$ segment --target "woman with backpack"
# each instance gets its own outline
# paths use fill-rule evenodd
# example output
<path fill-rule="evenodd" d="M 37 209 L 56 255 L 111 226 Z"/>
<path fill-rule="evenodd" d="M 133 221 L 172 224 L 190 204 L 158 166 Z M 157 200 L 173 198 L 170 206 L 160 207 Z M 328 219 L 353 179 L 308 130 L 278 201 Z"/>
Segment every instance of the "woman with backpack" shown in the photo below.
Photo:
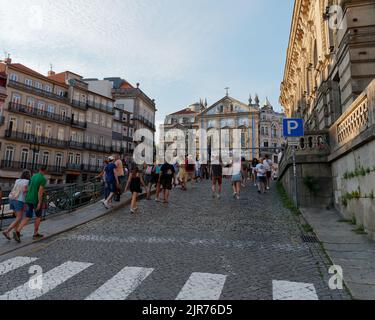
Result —
<path fill-rule="evenodd" d="M 14 211 L 16 216 L 16 220 L 8 227 L 8 229 L 3 232 L 3 235 L 6 239 L 11 240 L 9 234 L 12 230 L 17 228 L 22 220 L 25 207 L 25 200 L 28 189 L 29 184 L 31 177 L 31 172 L 27 170 L 22 173 L 21 178 L 16 180 L 14 187 L 9 195 L 9 199 L 10 209 Z"/>

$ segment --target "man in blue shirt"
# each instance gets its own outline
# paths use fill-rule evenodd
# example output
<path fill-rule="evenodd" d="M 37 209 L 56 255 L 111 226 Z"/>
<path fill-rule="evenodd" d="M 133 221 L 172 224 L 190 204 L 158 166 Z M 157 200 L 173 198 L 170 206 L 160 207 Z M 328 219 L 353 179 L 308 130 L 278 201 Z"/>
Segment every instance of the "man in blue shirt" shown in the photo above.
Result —
<path fill-rule="evenodd" d="M 115 158 L 111 156 L 111 157 L 108 158 L 109 163 L 105 168 L 105 175 L 106 183 L 108 187 L 109 196 L 108 197 L 103 203 L 106 208 L 109 209 L 112 207 L 112 201 L 113 197 L 120 185 L 119 182 L 116 172 L 116 166 L 114 162 Z"/>

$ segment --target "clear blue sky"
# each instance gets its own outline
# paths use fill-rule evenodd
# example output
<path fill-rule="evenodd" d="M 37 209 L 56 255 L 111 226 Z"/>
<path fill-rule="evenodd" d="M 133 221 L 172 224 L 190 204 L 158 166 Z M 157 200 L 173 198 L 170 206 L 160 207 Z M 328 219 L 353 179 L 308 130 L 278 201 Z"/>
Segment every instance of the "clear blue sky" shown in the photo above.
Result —
<path fill-rule="evenodd" d="M 293 6 L 293 0 L 136 0 L 69 0 L 65 1 L 39 0 L 31 2 L 27 0 L 0 0 L 0 15 L 2 19 L 2 30 L 8 30 L 0 33 L 0 50 L 10 52 L 14 61 L 26 64 L 45 74 L 52 63 L 56 72 L 68 69 L 87 77 L 98 77 L 121 76 L 134 84 L 139 81 L 143 90 L 151 97 L 156 99 L 158 109 L 157 120 L 162 121 L 166 115 L 197 101 L 202 97 L 212 103 L 224 96 L 226 85 L 231 88 L 230 95 L 246 103 L 249 93 L 258 93 L 262 102 L 268 97 L 275 108 L 279 109 L 278 101 L 280 84 L 282 80 Z"/>

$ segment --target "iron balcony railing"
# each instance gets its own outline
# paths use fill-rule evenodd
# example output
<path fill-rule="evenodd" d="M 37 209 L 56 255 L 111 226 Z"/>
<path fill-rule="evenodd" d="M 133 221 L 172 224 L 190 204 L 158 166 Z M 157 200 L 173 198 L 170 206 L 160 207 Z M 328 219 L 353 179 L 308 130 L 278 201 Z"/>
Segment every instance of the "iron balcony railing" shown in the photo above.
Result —
<path fill-rule="evenodd" d="M 95 144 L 90 143 L 86 142 L 84 144 L 84 148 L 88 150 L 95 151 L 103 152 L 104 153 L 108 153 L 108 154 L 112 152 L 112 150 L 111 146 L 107 146 Z"/>
<path fill-rule="evenodd" d="M 91 106 L 96 109 L 102 111 L 106 112 L 112 115 L 115 113 L 113 107 L 108 106 L 101 104 L 97 103 L 93 103 Z"/>
<path fill-rule="evenodd" d="M 23 114 L 42 119 L 47 120 L 52 120 L 59 123 L 73 126 L 74 127 L 85 129 L 87 128 L 87 122 L 82 122 L 71 118 L 64 115 L 53 113 L 33 107 L 12 102 L 9 102 L 8 109 L 11 112 Z"/>
<path fill-rule="evenodd" d="M 61 140 L 56 139 L 43 136 L 38 136 L 33 134 L 22 132 L 7 130 L 5 132 L 5 138 L 8 139 L 17 141 L 30 143 L 40 145 L 48 146 L 52 147 L 65 149 L 68 145 L 67 141 Z"/>
<path fill-rule="evenodd" d="M 84 164 L 83 167 L 83 171 L 85 172 L 96 173 L 100 173 L 103 169 L 103 167 L 94 165 L 90 165 Z"/>
<path fill-rule="evenodd" d="M 88 110 L 89 106 L 90 105 L 86 102 L 79 101 L 75 100 L 72 100 L 71 105 L 74 107 L 78 108 L 82 110 Z"/>
<path fill-rule="evenodd" d="M 74 127 L 83 129 L 87 129 L 87 122 L 77 121 L 79 120 L 74 120 L 72 119 L 71 123 L 72 127 Z"/>
<path fill-rule="evenodd" d="M 25 84 L 17 81 L 9 80 L 8 85 L 10 87 L 28 92 L 32 94 L 59 101 L 59 102 L 68 103 L 68 98 L 66 93 L 65 96 L 63 96 L 41 89 L 31 86 Z"/>
<path fill-rule="evenodd" d="M 73 141 L 69 141 L 68 144 L 69 147 L 73 149 L 83 149 L 84 147 L 84 143 L 82 142 Z"/>
<path fill-rule="evenodd" d="M 144 117 L 139 115 L 133 115 L 132 118 L 132 120 L 136 120 L 139 121 L 145 125 L 153 130 L 156 130 L 156 126 L 152 122 L 148 120 Z"/>
<path fill-rule="evenodd" d="M 1 162 L 1 166 L 2 168 L 10 171 L 15 170 L 13 171 L 27 170 L 34 171 L 34 172 L 39 170 L 39 169 L 43 164 L 38 163 L 34 164 L 33 164 L 29 162 L 20 162 L 9 160 L 2 160 Z M 56 166 L 46 165 L 47 170 L 47 173 L 54 174 L 62 175 L 65 171 L 65 167 L 61 166 Z"/>
<path fill-rule="evenodd" d="M 35 108 L 35 107 L 28 106 L 16 103 L 10 102 L 9 101 L 8 110 L 15 113 L 19 113 L 39 118 L 47 120 L 51 120 L 65 124 L 69 125 L 72 121 L 70 117 L 65 116 Z"/>
<path fill-rule="evenodd" d="M 98 110 L 101 111 L 108 113 L 112 115 L 114 114 L 114 111 L 113 107 L 107 106 L 99 103 L 89 102 L 90 101 L 85 102 L 74 100 L 72 100 L 72 103 L 71 103 L 73 107 L 79 108 L 83 110 L 88 110 L 89 108 L 93 108 Z"/>

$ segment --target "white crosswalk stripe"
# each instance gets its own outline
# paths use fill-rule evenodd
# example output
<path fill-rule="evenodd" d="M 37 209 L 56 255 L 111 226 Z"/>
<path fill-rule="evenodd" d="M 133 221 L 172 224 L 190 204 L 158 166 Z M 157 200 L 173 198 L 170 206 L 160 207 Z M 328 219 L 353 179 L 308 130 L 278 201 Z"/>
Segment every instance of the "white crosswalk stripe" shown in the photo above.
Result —
<path fill-rule="evenodd" d="M 125 300 L 146 278 L 152 273 L 154 269 L 141 268 L 133 267 L 126 267 L 108 281 L 101 287 L 85 299 L 88 300 Z"/>
<path fill-rule="evenodd" d="M 71 262 L 69 261 L 59 266 L 44 274 L 42 280 L 43 280 L 42 284 L 41 289 L 32 289 L 29 282 L 27 282 L 23 285 L 0 296 L 0 300 L 33 300 L 39 298 L 60 285 L 74 276 L 78 274 L 92 265 L 91 263 Z"/>
<path fill-rule="evenodd" d="M 219 300 L 225 283 L 227 276 L 218 274 L 200 273 L 193 273 L 190 277 L 181 291 L 175 300 L 203 300 L 207 301 L 212 300 Z"/>
<path fill-rule="evenodd" d="M 92 263 L 74 262 L 68 261 L 53 269 L 43 274 L 41 288 L 33 288 L 30 281 L 0 296 L 0 300 L 31 300 L 39 298 L 51 291 L 78 274 L 93 265 Z M 88 296 L 85 300 L 126 300 L 154 270 L 153 268 L 131 267 L 124 267 L 123 269 Z M 176 300 L 195 300 L 212 301 L 220 299 L 225 284 L 228 276 L 220 274 L 200 273 L 192 273 L 191 275 L 177 296 Z M 306 283 L 272 280 L 272 286 L 273 300 L 319 300 L 314 284 L 310 283 Z M 38 258 L 22 257 L 16 257 L 0 263 L 0 276 L 7 274 L 17 269 L 32 263 L 38 260 Z"/>
<path fill-rule="evenodd" d="M 1 263 L 0 264 L 0 276 L 6 274 L 19 268 L 29 264 L 38 260 L 37 258 L 23 257 L 16 257 L 11 259 L 10 259 Z"/>
<path fill-rule="evenodd" d="M 316 292 L 314 284 L 294 282 L 284 281 L 279 281 L 273 280 L 273 300 L 319 300 Z"/>

